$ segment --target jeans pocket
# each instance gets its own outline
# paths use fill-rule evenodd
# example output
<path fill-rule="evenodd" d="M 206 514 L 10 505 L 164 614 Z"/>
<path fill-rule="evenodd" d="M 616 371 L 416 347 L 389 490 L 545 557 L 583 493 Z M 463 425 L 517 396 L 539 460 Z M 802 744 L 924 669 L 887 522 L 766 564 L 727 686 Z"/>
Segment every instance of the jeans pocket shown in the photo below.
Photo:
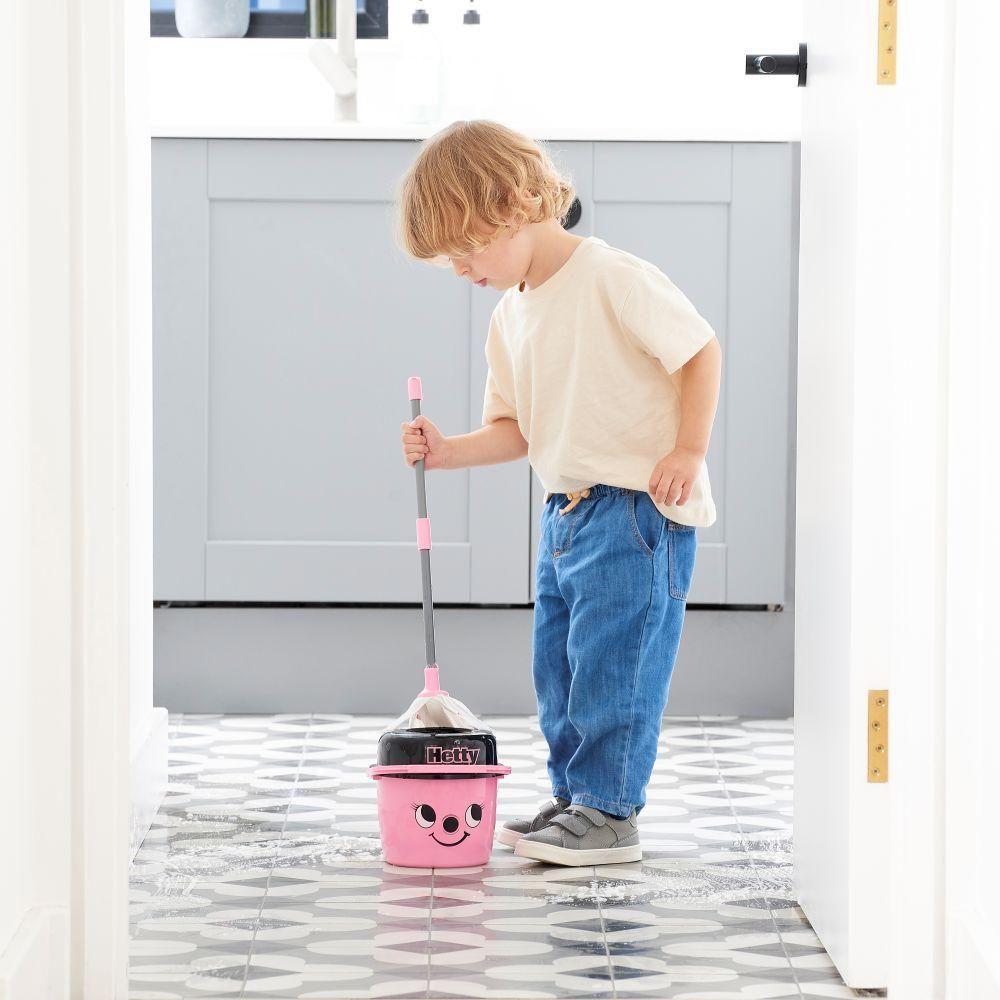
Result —
<path fill-rule="evenodd" d="M 560 508 L 557 502 L 553 502 L 551 508 L 546 507 L 546 514 L 549 519 L 550 528 L 549 537 L 549 553 L 552 557 L 556 558 L 569 552 L 572 546 L 574 531 L 585 509 L 583 501 L 566 514 L 560 513 Z"/>
<path fill-rule="evenodd" d="M 633 537 L 645 555 L 652 557 L 662 537 L 666 519 L 655 506 L 648 494 L 637 490 L 628 495 L 628 516 Z"/>
<path fill-rule="evenodd" d="M 668 585 L 669 593 L 672 598 L 687 601 L 695 563 L 697 546 L 697 534 L 696 527 L 669 521 L 667 530 L 668 542 Z"/>

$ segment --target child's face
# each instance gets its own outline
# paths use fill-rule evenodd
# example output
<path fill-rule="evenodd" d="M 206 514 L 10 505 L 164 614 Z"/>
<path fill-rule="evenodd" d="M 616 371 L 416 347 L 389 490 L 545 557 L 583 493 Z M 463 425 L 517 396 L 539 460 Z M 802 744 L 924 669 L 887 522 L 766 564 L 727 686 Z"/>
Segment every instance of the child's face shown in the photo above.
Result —
<path fill-rule="evenodd" d="M 519 284 L 527 272 L 530 264 L 532 245 L 530 227 L 526 226 L 515 233 L 505 230 L 484 249 L 465 256 L 449 258 L 453 270 L 460 277 L 465 277 L 482 287 L 488 286 L 502 291 Z"/>

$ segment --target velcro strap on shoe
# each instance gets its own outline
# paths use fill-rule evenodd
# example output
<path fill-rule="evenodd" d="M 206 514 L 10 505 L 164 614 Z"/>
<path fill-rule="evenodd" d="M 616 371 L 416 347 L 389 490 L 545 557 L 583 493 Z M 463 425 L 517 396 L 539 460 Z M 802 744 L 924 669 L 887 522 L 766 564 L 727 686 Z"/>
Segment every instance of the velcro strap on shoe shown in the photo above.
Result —
<path fill-rule="evenodd" d="M 550 824 L 556 824 L 564 828 L 575 835 L 581 837 L 586 834 L 592 825 L 588 821 L 583 815 L 573 812 L 563 812 L 552 819 Z"/>
<path fill-rule="evenodd" d="M 557 823 L 578 836 L 583 836 L 590 827 L 603 827 L 607 822 L 606 816 L 600 811 L 591 807 L 580 805 L 572 806 L 565 812 L 555 818 L 550 822 Z M 575 817 L 575 822 L 571 824 L 560 822 L 565 817 Z"/>
<path fill-rule="evenodd" d="M 607 822 L 607 818 L 605 814 L 596 808 L 582 805 L 578 805 L 570 807 L 576 812 L 586 817 L 595 827 L 603 827 Z"/>

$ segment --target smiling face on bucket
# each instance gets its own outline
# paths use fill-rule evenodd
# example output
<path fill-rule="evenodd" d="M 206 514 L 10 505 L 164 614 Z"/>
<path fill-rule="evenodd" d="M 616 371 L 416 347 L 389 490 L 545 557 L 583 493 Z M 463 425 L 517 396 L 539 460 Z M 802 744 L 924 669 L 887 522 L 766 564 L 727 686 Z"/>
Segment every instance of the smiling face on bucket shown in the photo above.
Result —
<path fill-rule="evenodd" d="M 456 847 L 468 839 L 479 826 L 483 817 L 483 803 L 476 802 L 469 804 L 462 815 L 458 815 L 458 810 L 446 808 L 447 815 L 442 815 L 440 805 L 438 809 L 426 803 L 413 803 L 414 819 L 419 827 L 428 831 L 428 836 L 443 847 Z"/>
<path fill-rule="evenodd" d="M 439 765 L 421 765 L 428 776 L 412 777 L 408 774 L 377 774 L 379 826 L 384 858 L 389 864 L 407 867 L 463 867 L 487 863 L 492 849 L 496 818 L 496 795 L 498 779 L 510 769 L 486 764 L 485 769 L 496 773 L 480 773 L 473 765 L 458 763 L 443 763 Z"/>

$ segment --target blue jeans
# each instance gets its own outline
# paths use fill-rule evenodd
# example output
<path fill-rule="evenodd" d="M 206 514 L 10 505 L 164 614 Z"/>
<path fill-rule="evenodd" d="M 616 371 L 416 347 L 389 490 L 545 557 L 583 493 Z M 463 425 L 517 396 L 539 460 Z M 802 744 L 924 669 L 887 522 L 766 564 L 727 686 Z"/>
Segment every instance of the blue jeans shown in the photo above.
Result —
<path fill-rule="evenodd" d="M 681 633 L 697 547 L 696 528 L 677 523 L 661 514 L 645 491 L 598 484 L 566 515 L 558 512 L 569 503 L 566 493 L 551 494 L 543 509 L 537 558 L 533 637 L 533 673 L 540 727 L 549 747 L 547 766 L 554 794 L 623 818 L 645 805 L 645 790 L 655 762 L 659 732 Z"/>

